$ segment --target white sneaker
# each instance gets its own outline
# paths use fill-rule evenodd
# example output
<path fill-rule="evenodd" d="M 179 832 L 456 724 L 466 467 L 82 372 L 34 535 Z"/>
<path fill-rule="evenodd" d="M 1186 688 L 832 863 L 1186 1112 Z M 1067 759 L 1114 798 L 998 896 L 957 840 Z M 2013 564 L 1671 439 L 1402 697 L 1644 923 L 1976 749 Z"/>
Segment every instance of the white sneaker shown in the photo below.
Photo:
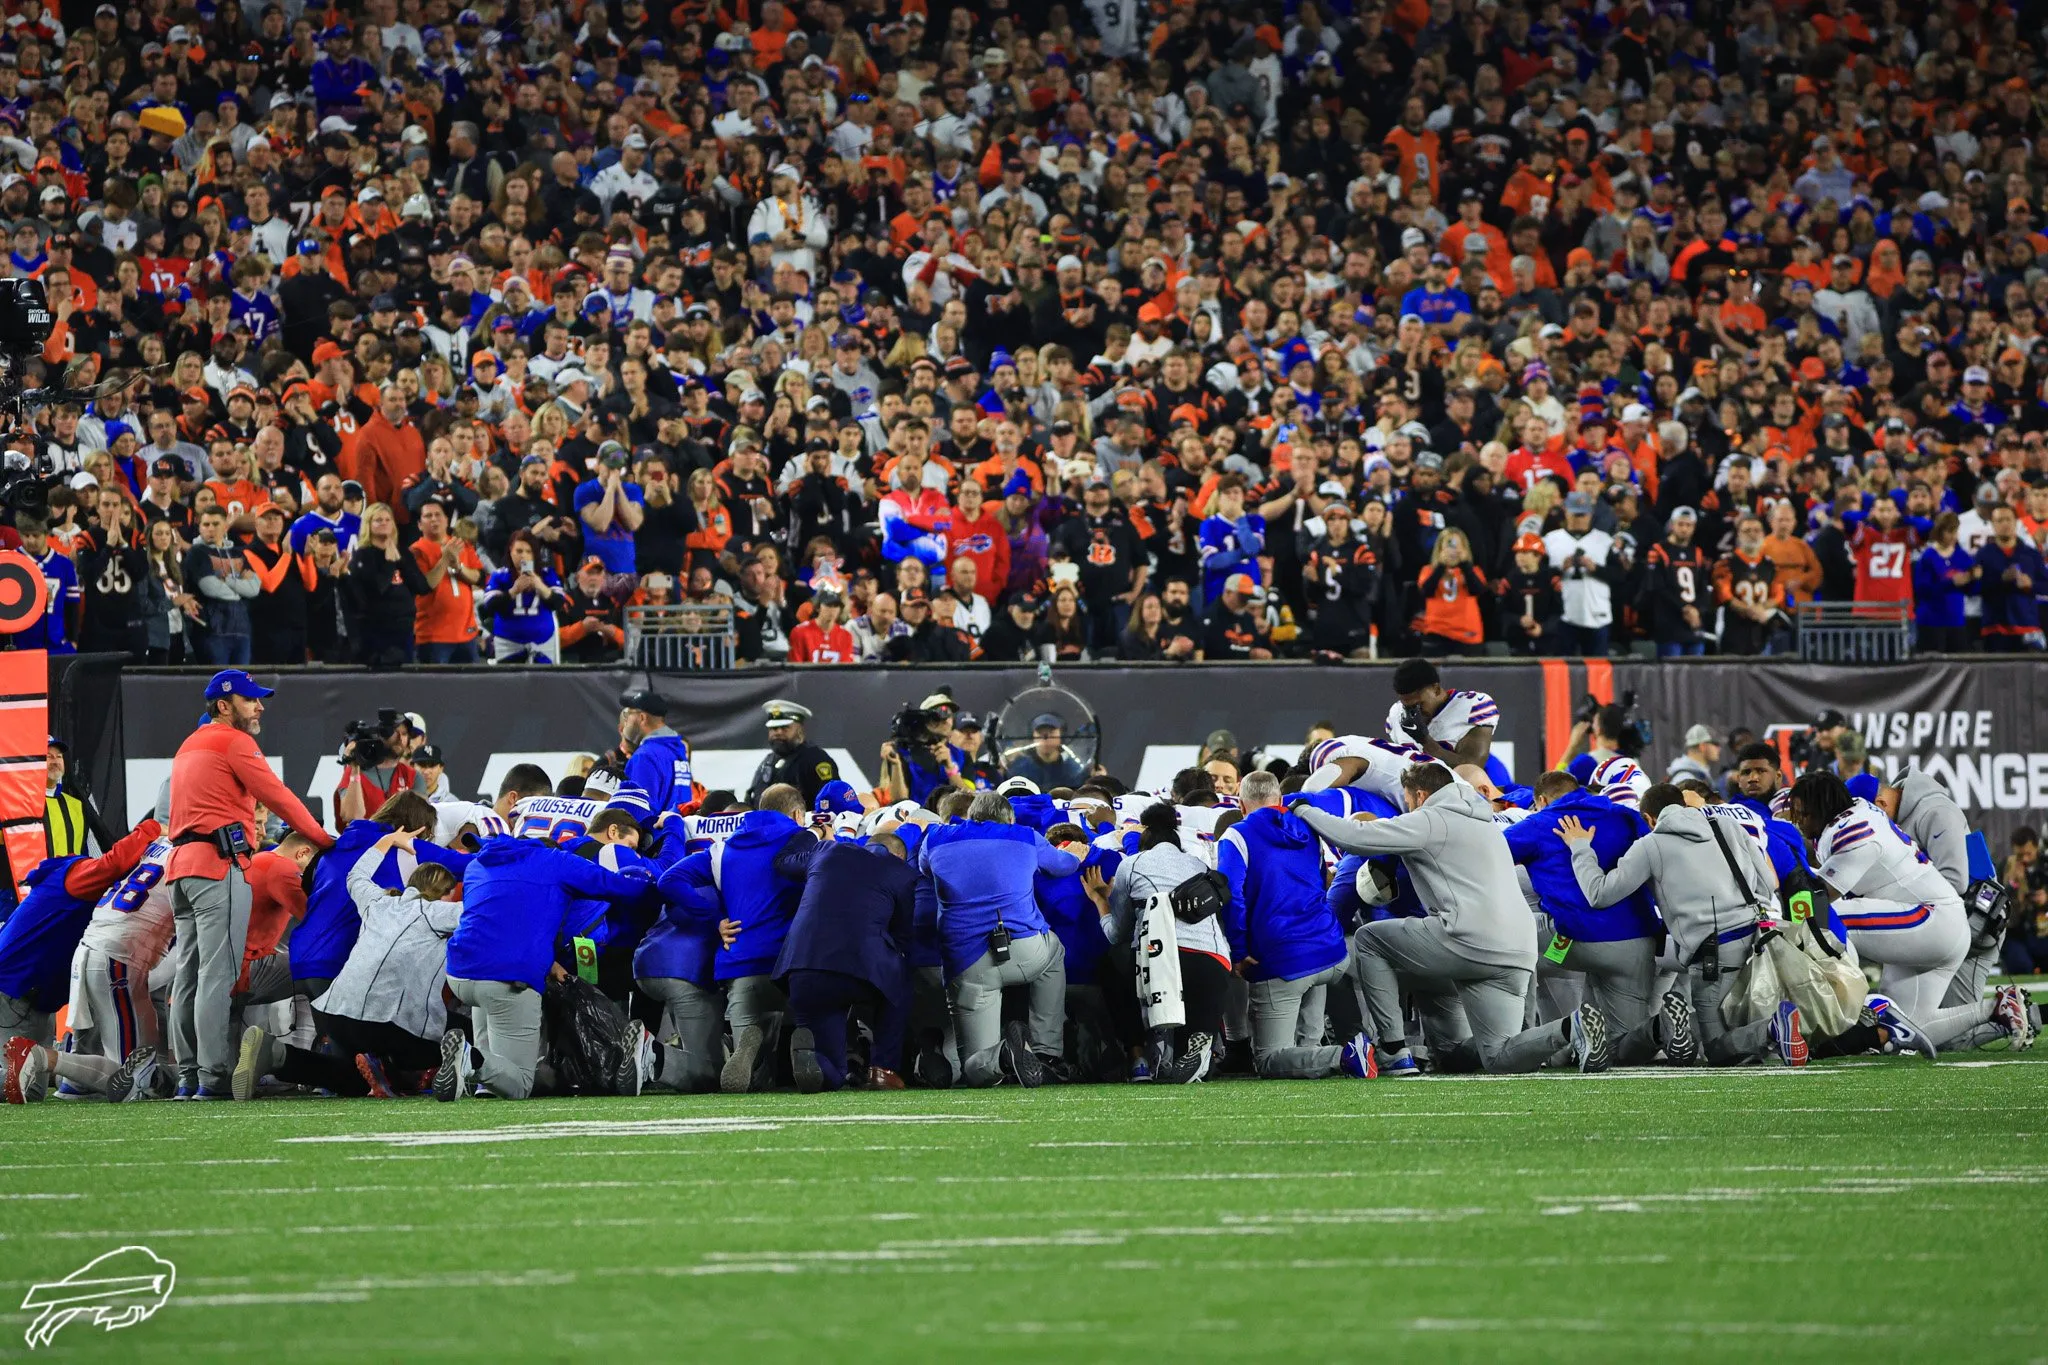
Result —
<path fill-rule="evenodd" d="M 268 1063 L 268 1034 L 259 1026 L 250 1026 L 244 1030 L 237 1062 L 231 1077 L 231 1093 L 236 1102 L 253 1100 L 262 1077 L 271 1069 Z"/>
<path fill-rule="evenodd" d="M 638 1020 L 629 1020 L 621 1036 L 622 1062 L 615 1080 L 616 1094 L 637 1096 L 653 1077 L 655 1066 L 654 1042 L 644 1024 Z"/>

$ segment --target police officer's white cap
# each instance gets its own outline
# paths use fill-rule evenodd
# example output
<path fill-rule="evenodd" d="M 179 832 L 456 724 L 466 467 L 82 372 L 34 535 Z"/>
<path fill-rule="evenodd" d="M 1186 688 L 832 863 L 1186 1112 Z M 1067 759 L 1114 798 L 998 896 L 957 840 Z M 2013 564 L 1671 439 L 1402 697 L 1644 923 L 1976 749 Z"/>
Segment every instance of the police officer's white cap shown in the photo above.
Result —
<path fill-rule="evenodd" d="M 806 721 L 814 714 L 807 708 L 797 703 L 781 700 L 776 700 L 764 705 L 767 712 L 766 728 L 774 729 Z"/>

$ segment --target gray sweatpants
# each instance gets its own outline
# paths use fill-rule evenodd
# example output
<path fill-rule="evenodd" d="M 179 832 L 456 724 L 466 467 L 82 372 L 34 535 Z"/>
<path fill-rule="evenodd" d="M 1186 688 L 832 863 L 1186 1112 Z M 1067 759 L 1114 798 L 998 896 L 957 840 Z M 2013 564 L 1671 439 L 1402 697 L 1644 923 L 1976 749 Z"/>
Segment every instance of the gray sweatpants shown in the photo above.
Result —
<path fill-rule="evenodd" d="M 1255 1066 L 1260 1077 L 1283 1079 L 1316 1079 L 1338 1074 L 1342 1056 L 1342 1045 L 1325 1045 L 1327 990 L 1345 979 L 1349 966 L 1348 959 L 1341 959 L 1326 969 L 1290 980 L 1276 978 L 1250 983 L 1250 1019 Z"/>
<path fill-rule="evenodd" d="M 1002 994 L 1004 986 L 1029 986 L 1028 1028 L 1033 1052 L 1056 1059 L 1063 1055 L 1066 981 L 1063 946 L 1055 935 L 1048 932 L 1012 940 L 1009 962 L 997 965 L 987 951 L 951 980 L 958 1050 L 962 1060 L 964 1081 L 968 1086 L 987 1087 L 1001 1079 L 999 1056 L 1002 1032 Z"/>
<path fill-rule="evenodd" d="M 18 1037 L 26 1037 L 35 1042 L 47 1046 L 54 1043 L 54 1016 L 37 1008 L 25 1001 L 0 993 L 0 1047 Z"/>
<path fill-rule="evenodd" d="M 1476 961 L 1465 947 L 1451 939 L 1441 918 L 1429 917 L 1387 919 L 1360 927 L 1352 941 L 1353 961 L 1378 1038 L 1391 1044 L 1404 1040 L 1400 995 L 1404 984 L 1418 1003 L 1437 1069 L 1449 1072 L 1519 1068 L 1519 1052 L 1504 1066 L 1502 1048 L 1520 1032 L 1533 973 L 1533 943 L 1529 961 L 1515 966 Z M 1532 1069 L 1556 1049 L 1557 1031 L 1552 1027 L 1541 1050 L 1533 1039 L 1527 1046 L 1538 1058 L 1524 1069 Z"/>
<path fill-rule="evenodd" d="M 472 1007 L 473 1042 L 484 1058 L 476 1079 L 494 1095 L 502 1099 L 523 1100 L 533 1095 L 542 1055 L 541 1021 L 542 1017 L 541 993 L 521 983 L 470 980 L 449 976 L 446 981 L 452 994 Z"/>
<path fill-rule="evenodd" d="M 170 1032 L 181 1084 L 227 1093 L 240 1048 L 232 1030 L 232 996 L 243 963 L 251 906 L 250 888 L 241 869 L 230 864 L 221 880 L 184 876 L 173 881 L 171 896 L 176 935 L 176 970 L 172 991 Z"/>
<path fill-rule="evenodd" d="M 729 980 L 726 984 L 725 1012 L 736 1046 L 743 1030 L 749 1027 L 759 1027 L 765 1037 L 757 1057 L 751 1085 L 757 1090 L 772 1088 L 777 1068 L 777 1052 L 788 1001 L 785 992 L 768 975 L 752 975 Z"/>
<path fill-rule="evenodd" d="M 1752 939 L 1746 937 L 1719 946 L 1720 974 L 1717 981 L 1707 982 L 1703 969 L 1697 962 L 1683 967 L 1671 989 L 1687 996 L 1693 1006 L 1698 1043 L 1708 1065 L 1735 1066 L 1752 1062 L 1769 1047 L 1768 1018 L 1730 1030 L 1723 1021 L 1721 1002 L 1733 987 L 1735 977 L 1750 955 Z M 1646 1047 L 1653 1051 L 1659 1046 L 1653 1030 L 1661 1011 L 1655 1011 L 1625 1037 L 1620 1050 L 1633 1057 Z"/>
<path fill-rule="evenodd" d="M 1639 1065 L 1653 1059 L 1655 1042 L 1638 1029 L 1650 1015 L 1651 990 L 1656 976 L 1654 941 L 1643 938 L 1605 942 L 1571 942 L 1562 967 L 1539 956 L 1539 976 L 1545 967 L 1576 978 L 1583 983 L 1583 1003 L 1595 1006 L 1608 1022 L 1614 1045 L 1610 1052 L 1614 1064 Z M 1488 1070 L 1497 1074 L 1528 1072 L 1569 1055 L 1569 1041 L 1561 1018 L 1549 1018 L 1507 1041 Z"/>
<path fill-rule="evenodd" d="M 657 1045 L 661 1055 L 659 1085 L 687 1093 L 706 1093 L 717 1089 L 723 1051 L 721 1037 L 725 1006 L 720 991 L 679 978 L 638 978 L 636 987 L 664 1003 L 662 1039 Z M 665 1040 L 672 1037 L 678 1040 L 672 1044 Z"/>

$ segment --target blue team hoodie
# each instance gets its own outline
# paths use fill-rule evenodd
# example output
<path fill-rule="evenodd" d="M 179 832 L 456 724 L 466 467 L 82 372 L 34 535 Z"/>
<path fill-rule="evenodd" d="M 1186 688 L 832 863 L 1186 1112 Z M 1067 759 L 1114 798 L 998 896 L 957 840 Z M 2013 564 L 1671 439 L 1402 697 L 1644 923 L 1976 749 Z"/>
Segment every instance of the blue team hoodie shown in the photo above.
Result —
<path fill-rule="evenodd" d="M 1082 874 L 1089 868 L 1099 868 L 1106 883 L 1113 880 L 1123 855 L 1120 851 L 1091 846 L 1078 871 L 1062 876 L 1040 871 L 1035 878 L 1035 891 L 1040 909 L 1065 949 L 1067 983 L 1071 985 L 1095 985 L 1099 961 L 1107 947 L 1098 910 L 1082 886 Z"/>
<path fill-rule="evenodd" d="M 733 945 L 716 949 L 711 969 L 714 981 L 771 974 L 802 896 L 802 883 L 778 874 L 773 864 L 792 837 L 812 838 L 808 831 L 788 816 L 774 811 L 748 812 L 730 837 L 706 852 L 690 855 L 661 878 L 661 890 L 670 904 L 663 918 L 679 926 L 715 933 L 719 919 L 731 919 L 742 926 Z M 696 980 L 679 972 L 642 972 L 636 959 L 638 975 L 677 975 Z"/>
<path fill-rule="evenodd" d="M 465 873 L 462 915 L 448 945 L 447 974 L 460 979 L 519 983 L 542 990 L 554 959 L 554 945 L 565 936 L 578 896 L 630 901 L 647 894 L 646 878 L 616 873 L 539 840 L 497 835 L 486 840 Z"/>
<path fill-rule="evenodd" d="M 1224 929 L 1235 959 L 1256 959 L 1246 973 L 1247 980 L 1294 979 L 1317 973 L 1343 960 L 1348 950 L 1343 933 L 1325 898 L 1320 841 L 1314 831 L 1299 817 L 1273 806 L 1250 812 L 1218 840 L 1217 868 L 1231 885 L 1231 901 L 1223 913 Z"/>
<path fill-rule="evenodd" d="M 1577 819 L 1593 832 L 1593 849 L 1602 869 L 1610 872 L 1633 843 L 1649 834 L 1649 825 L 1639 814 L 1598 795 L 1575 790 L 1506 829 L 1506 838 L 1515 863 L 1526 868 L 1543 910 L 1551 916 L 1558 933 L 1581 942 L 1608 942 L 1653 936 L 1658 924 L 1653 896 L 1647 885 L 1612 906 L 1597 908 L 1589 906 L 1572 869 L 1570 848 L 1557 835 L 1558 824 L 1569 816 Z"/>
<path fill-rule="evenodd" d="M 289 936 L 290 968 L 296 980 L 332 979 L 340 974 L 360 933 L 359 911 L 347 887 L 347 877 L 361 856 L 393 827 L 367 818 L 352 821 L 336 838 L 334 847 L 314 862 L 305 918 Z M 462 881 L 472 856 L 418 839 L 413 849 L 417 862 L 445 865 Z M 395 893 L 403 888 L 404 880 L 395 849 L 388 851 L 374 878 L 378 887 Z"/>
<path fill-rule="evenodd" d="M 622 845 L 603 843 L 594 839 L 584 839 L 569 849 L 574 855 L 605 868 L 645 878 L 648 892 L 636 902 L 615 902 L 595 897 L 573 897 L 569 911 L 568 936 L 557 945 L 557 959 L 566 969 L 575 969 L 574 937 L 588 937 L 600 952 L 638 942 L 648 927 L 650 911 L 657 911 L 659 898 L 654 884 L 661 870 L 658 865 Z"/>
<path fill-rule="evenodd" d="M 33 1004 L 36 1009 L 53 1014 L 68 1002 L 69 972 L 73 955 L 90 921 L 98 895 L 83 899 L 66 891 L 65 876 L 80 857 L 44 859 L 23 878 L 27 893 L 0 926 L 0 993 Z"/>
<path fill-rule="evenodd" d="M 965 821 L 928 828 L 917 854 L 918 870 L 934 883 L 942 950 L 948 976 L 957 975 L 988 951 L 988 938 L 1000 919 L 1014 940 L 1052 932 L 1037 903 L 1034 884 L 1039 871 L 1060 877 L 1079 871 L 1080 860 L 1051 846 L 1036 831 L 1013 824 Z"/>

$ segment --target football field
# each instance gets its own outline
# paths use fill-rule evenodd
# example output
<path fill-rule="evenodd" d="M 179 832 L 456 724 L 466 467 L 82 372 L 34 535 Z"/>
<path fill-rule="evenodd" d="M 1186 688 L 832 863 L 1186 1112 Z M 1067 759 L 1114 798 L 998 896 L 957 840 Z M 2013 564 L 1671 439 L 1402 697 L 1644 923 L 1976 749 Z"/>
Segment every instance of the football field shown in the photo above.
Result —
<path fill-rule="evenodd" d="M 1076 1361 L 2032 1361 L 2048 1354 L 2048 1061 L 1990 1052 L 1943 1063 L 1876 1058 L 1789 1070 L 1615 1072 L 1608 1075 L 1018 1090 L 460 1103 L 287 1100 L 233 1106 L 60 1104 L 0 1110 L 0 1288 L 8 1307 L 122 1245 L 144 1246 L 175 1267 L 175 1289 L 154 1317 L 113 1333 L 76 1321 L 32 1354 L 23 1343 L 33 1312 L 10 1311 L 0 1356 L 59 1360 L 607 1362 Z"/>

